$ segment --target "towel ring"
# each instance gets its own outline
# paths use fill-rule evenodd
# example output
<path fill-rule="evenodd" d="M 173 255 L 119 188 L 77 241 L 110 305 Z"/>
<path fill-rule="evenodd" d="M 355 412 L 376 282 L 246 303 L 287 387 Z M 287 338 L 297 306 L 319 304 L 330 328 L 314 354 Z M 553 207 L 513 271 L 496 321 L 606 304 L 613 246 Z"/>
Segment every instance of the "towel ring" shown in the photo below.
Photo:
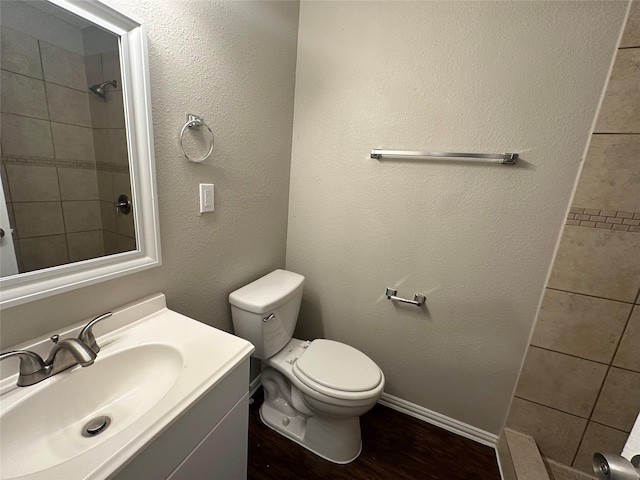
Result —
<path fill-rule="evenodd" d="M 205 123 L 203 118 L 192 114 L 187 114 L 187 122 L 182 128 L 179 139 L 179 145 L 182 152 L 185 157 L 190 161 L 195 163 L 199 163 L 203 161 L 208 158 L 211 154 L 213 150 L 214 146 L 214 136 L 212 131 L 209 126 Z M 208 131 L 211 136 L 211 144 L 209 149 L 205 156 L 199 159 L 194 159 L 188 156 L 184 149 L 183 144 L 183 138 L 185 131 L 189 128 L 196 127 L 200 127 L 204 126 Z"/>

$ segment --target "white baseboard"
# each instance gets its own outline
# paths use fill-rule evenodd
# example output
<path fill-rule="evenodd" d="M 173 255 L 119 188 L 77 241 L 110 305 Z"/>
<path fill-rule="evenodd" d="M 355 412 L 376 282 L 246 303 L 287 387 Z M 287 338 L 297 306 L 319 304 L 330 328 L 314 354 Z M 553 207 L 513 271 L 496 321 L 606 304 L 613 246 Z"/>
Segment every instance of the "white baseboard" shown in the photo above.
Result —
<path fill-rule="evenodd" d="M 495 448 L 497 444 L 498 439 L 497 435 L 485 431 L 473 426 L 464 423 L 397 397 L 384 393 L 378 403 L 426 422 L 444 429 L 453 433 L 490 447 Z"/>
<path fill-rule="evenodd" d="M 495 448 L 497 444 L 498 436 L 485 431 L 438 413 L 386 393 L 383 393 L 378 403 L 408 415 L 456 434 L 490 447 Z M 249 390 L 251 398 L 261 385 L 261 373 L 249 384 Z"/>

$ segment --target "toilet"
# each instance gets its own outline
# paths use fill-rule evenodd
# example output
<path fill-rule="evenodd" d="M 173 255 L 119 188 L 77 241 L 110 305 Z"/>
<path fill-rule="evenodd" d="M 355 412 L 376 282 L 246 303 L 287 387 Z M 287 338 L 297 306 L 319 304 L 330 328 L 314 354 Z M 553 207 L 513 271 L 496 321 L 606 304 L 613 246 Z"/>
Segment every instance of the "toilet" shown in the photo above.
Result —
<path fill-rule="evenodd" d="M 254 357 L 262 360 L 261 382 L 266 396 L 259 412 L 263 423 L 321 457 L 338 464 L 349 463 L 358 457 L 362 446 L 359 417 L 373 407 L 382 394 L 385 381 L 381 369 L 365 354 L 346 344 L 326 339 L 308 341 L 292 338 L 300 307 L 305 277 L 290 271 L 276 270 L 229 294 L 235 333 L 255 345 Z"/>

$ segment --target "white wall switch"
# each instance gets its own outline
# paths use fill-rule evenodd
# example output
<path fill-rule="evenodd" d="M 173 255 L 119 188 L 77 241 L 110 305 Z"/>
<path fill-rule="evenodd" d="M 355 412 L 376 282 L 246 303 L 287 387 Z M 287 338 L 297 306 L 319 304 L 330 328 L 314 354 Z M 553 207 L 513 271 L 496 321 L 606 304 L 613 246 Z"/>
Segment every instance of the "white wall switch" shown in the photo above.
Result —
<path fill-rule="evenodd" d="M 214 184 L 199 184 L 200 202 L 200 213 L 210 212 L 214 212 Z"/>

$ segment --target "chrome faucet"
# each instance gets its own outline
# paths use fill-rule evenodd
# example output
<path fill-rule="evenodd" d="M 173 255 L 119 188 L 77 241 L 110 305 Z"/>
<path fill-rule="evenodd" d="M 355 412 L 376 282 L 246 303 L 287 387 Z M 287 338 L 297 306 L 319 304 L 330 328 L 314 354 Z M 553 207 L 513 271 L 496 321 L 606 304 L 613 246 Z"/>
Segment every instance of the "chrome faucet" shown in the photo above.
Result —
<path fill-rule="evenodd" d="M 80 364 L 83 368 L 93 364 L 96 357 L 96 355 L 90 347 L 80 340 L 72 338 L 66 339 L 59 342 L 57 334 L 51 339 L 55 344 L 50 353 L 48 358 L 44 363 L 46 367 L 56 364 L 55 359 L 60 351 L 66 351 L 70 353 L 74 359 L 76 364 Z"/>
<path fill-rule="evenodd" d="M 0 361 L 9 358 L 18 357 L 20 360 L 18 386 L 29 386 L 37 383 L 78 364 L 83 368 L 93 364 L 100 349 L 92 332 L 93 326 L 98 322 L 111 316 L 111 311 L 93 319 L 82 329 L 77 339 L 71 338 L 60 341 L 58 335 L 52 335 L 51 340 L 54 344 L 46 361 L 34 352 L 23 350 L 12 351 L 0 354 Z"/>
<path fill-rule="evenodd" d="M 8 352 L 0 355 L 0 360 L 16 356 L 20 358 L 19 374 L 17 384 L 19 386 L 28 386 L 33 385 L 73 366 L 79 364 L 83 367 L 93 365 L 96 355 L 91 349 L 78 339 L 68 339 L 58 342 L 58 335 L 55 335 L 50 338 L 55 344 L 45 362 L 38 354 L 30 351 L 22 350 Z"/>

